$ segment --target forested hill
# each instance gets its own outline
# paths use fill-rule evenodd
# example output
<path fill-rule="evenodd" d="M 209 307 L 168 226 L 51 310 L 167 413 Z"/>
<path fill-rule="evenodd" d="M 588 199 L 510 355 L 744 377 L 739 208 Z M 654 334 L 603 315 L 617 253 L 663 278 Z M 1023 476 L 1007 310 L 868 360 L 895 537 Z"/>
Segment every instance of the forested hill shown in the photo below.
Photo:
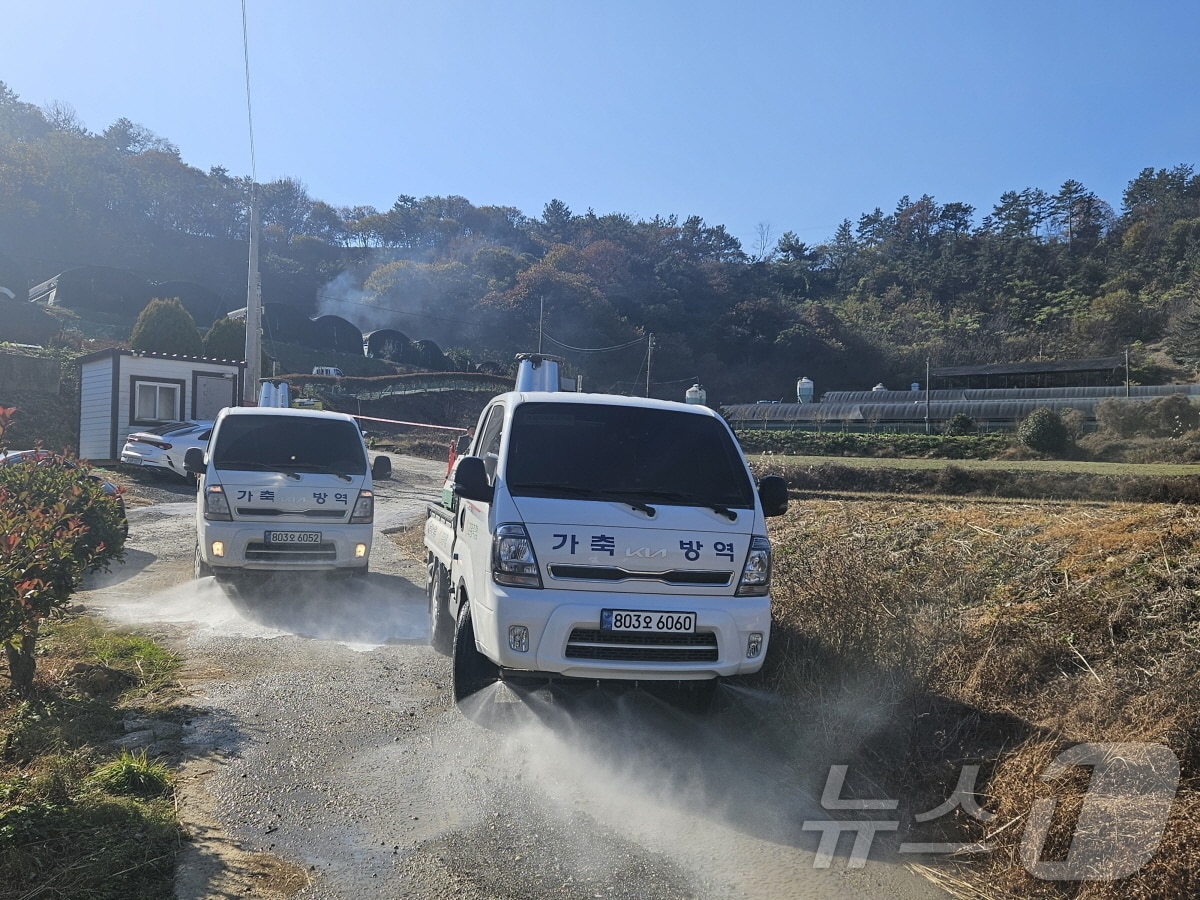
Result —
<path fill-rule="evenodd" d="M 923 380 L 926 357 L 942 365 L 1113 355 L 1132 345 L 1136 365 L 1146 346 L 1163 346 L 1189 366 L 1200 366 L 1200 179 L 1189 164 L 1132 174 L 1118 210 L 1078 183 L 1006 191 L 988 211 L 923 195 L 846 219 L 824 244 L 807 245 L 787 231 L 750 253 L 720 225 L 670 216 L 643 220 L 619 213 L 577 213 L 552 200 L 536 219 L 512 207 L 476 206 L 463 197 L 398 197 L 391 208 L 334 207 L 310 196 L 299 177 L 261 185 L 263 299 L 314 314 L 336 313 L 366 331 L 384 327 L 436 342 L 461 362 L 506 359 L 537 346 L 539 311 L 544 310 L 544 349 L 567 356 L 595 389 L 644 391 L 647 333 L 655 334 L 651 390 L 658 396 L 677 397 L 697 378 L 719 403 L 794 396 L 796 377 L 807 374 L 821 391 Z M 229 308 L 244 305 L 249 181 L 218 167 L 204 172 L 186 164 L 173 144 L 124 118 L 93 134 L 61 107 L 45 111 L 22 101 L 0 82 L 0 284 L 26 289 L 77 265 L 129 268 L 154 281 L 195 281 L 230 299 Z M 403 187 L 404 172 L 379 173 Z M 574 348 L 625 348 L 585 354 Z"/>

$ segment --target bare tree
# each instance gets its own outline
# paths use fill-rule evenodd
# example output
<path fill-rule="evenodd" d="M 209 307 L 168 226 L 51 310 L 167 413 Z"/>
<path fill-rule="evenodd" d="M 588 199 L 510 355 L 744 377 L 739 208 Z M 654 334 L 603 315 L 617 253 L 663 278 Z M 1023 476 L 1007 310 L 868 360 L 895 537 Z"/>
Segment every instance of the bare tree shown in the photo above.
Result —
<path fill-rule="evenodd" d="M 755 261 L 769 261 L 775 256 L 775 250 L 771 240 L 772 229 L 770 223 L 764 222 L 760 222 L 756 227 L 755 247 L 754 258 Z"/>

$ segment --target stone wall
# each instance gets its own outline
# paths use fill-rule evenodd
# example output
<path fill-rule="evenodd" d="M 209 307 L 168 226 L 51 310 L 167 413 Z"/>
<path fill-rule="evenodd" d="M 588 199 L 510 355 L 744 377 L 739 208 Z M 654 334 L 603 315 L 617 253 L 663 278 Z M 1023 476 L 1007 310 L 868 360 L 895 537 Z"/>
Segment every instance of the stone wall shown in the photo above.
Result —
<path fill-rule="evenodd" d="M 60 385 L 60 365 L 58 359 L 28 356 L 0 351 L 0 404 L 4 399 L 4 394 L 14 392 L 58 394 Z"/>

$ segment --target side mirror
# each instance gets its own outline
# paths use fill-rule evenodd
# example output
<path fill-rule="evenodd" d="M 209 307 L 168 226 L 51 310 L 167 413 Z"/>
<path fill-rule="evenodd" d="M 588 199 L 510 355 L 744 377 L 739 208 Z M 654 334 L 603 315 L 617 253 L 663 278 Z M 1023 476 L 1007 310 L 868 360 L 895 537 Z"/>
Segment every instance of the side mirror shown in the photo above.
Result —
<path fill-rule="evenodd" d="M 494 488 L 488 481 L 487 474 L 483 460 L 478 457 L 466 456 L 459 459 L 454 471 L 454 479 L 453 490 L 455 495 L 471 500 L 490 503 L 494 496 Z"/>
<path fill-rule="evenodd" d="M 205 451 L 200 448 L 193 447 L 188 449 L 185 454 L 184 461 L 185 471 L 190 475 L 196 476 L 204 473 L 206 466 L 204 459 Z"/>
<path fill-rule="evenodd" d="M 764 476 L 759 482 L 758 491 L 764 516 L 768 517 L 779 516 L 786 513 L 789 503 L 786 480 L 782 477 L 775 475 Z"/>
<path fill-rule="evenodd" d="M 373 480 L 386 480 L 391 477 L 392 469 L 392 464 L 390 458 L 386 456 L 380 455 L 375 458 L 372 464 L 371 470 Z"/>

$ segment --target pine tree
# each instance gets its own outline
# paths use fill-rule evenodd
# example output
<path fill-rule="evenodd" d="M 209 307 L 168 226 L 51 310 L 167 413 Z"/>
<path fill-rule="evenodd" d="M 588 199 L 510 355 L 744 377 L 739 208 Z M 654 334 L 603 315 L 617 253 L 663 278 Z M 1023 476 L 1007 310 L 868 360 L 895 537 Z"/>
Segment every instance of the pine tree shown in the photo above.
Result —
<path fill-rule="evenodd" d="M 193 319 L 178 298 L 166 299 L 153 299 L 139 316 L 131 332 L 130 349 L 188 356 L 200 356 L 202 352 L 202 341 Z"/>
<path fill-rule="evenodd" d="M 213 323 L 203 340 L 203 356 L 216 359 L 241 360 L 245 355 L 245 343 L 246 329 L 244 321 L 223 317 Z"/>

